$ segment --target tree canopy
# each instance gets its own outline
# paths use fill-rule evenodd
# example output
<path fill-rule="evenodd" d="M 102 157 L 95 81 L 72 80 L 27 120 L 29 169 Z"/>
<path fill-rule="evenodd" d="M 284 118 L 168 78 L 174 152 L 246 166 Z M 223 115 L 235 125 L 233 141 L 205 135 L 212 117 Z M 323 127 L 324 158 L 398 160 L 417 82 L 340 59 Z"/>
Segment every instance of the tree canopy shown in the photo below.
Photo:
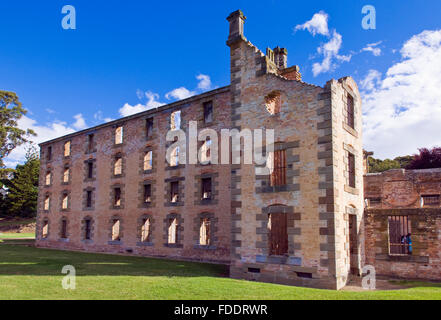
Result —
<path fill-rule="evenodd" d="M 5 197 L 0 200 L 1 208 L 0 208 L 2 215 L 18 217 L 32 217 L 36 215 L 37 209 L 38 187 L 40 162 L 38 154 L 35 148 L 30 148 L 27 153 L 25 165 L 18 165 L 12 173 L 10 178 L 1 179 L 6 191 Z"/>
<path fill-rule="evenodd" d="M 413 159 L 406 169 L 422 169 L 441 168 L 441 148 L 435 147 L 431 149 L 423 148 L 419 149 L 419 154 L 414 155 Z"/>
<path fill-rule="evenodd" d="M 29 136 L 35 135 L 34 131 L 30 129 L 24 130 L 18 128 L 18 120 L 28 112 L 23 107 L 16 93 L 0 90 L 0 168 L 4 167 L 4 163 L 3 161 L 10 153 L 15 148 L 29 141 Z"/>

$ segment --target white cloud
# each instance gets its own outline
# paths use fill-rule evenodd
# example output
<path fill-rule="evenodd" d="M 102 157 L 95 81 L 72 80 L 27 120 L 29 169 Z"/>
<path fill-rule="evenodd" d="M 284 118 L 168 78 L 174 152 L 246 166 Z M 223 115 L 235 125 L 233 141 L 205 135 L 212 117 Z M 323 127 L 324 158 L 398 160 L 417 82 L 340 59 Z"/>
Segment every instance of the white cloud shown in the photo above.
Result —
<path fill-rule="evenodd" d="M 129 116 L 137 113 L 160 107 L 161 106 L 165 104 L 158 101 L 159 97 L 159 95 L 155 93 L 148 91 L 144 94 L 147 99 L 147 101 L 145 104 L 141 104 L 141 103 L 133 106 L 127 103 L 121 108 L 119 110 L 119 114 L 123 117 Z M 141 96 L 138 89 L 137 96 Z"/>
<path fill-rule="evenodd" d="M 361 89 L 366 91 L 370 91 L 372 90 L 380 84 L 381 80 L 381 74 L 379 71 L 371 69 L 372 70 L 369 70 L 368 74 L 361 82 L 360 80 Z"/>
<path fill-rule="evenodd" d="M 333 29 L 332 35 L 330 39 L 327 43 L 322 44 L 317 50 L 318 53 L 324 57 L 322 63 L 314 63 L 312 69 L 314 77 L 315 76 L 325 72 L 331 71 L 335 69 L 337 65 L 334 61 L 337 60 L 343 62 L 347 62 L 351 60 L 351 55 L 338 55 L 342 45 L 342 36 L 337 32 Z"/>
<path fill-rule="evenodd" d="M 375 56 L 380 56 L 382 52 L 381 48 L 376 47 L 382 43 L 382 41 L 378 41 L 380 42 L 370 44 L 366 44 L 368 45 L 360 51 L 363 52 L 373 52 L 371 53 Z"/>
<path fill-rule="evenodd" d="M 110 122 L 114 120 L 115 119 L 113 119 L 109 117 L 104 117 L 103 112 L 100 110 L 96 112 L 93 117 L 96 122 Z"/>
<path fill-rule="evenodd" d="M 200 74 L 196 77 L 198 81 L 199 79 L 198 88 L 198 89 L 203 90 L 210 90 L 212 87 L 212 83 L 210 78 L 208 75 Z"/>
<path fill-rule="evenodd" d="M 85 119 L 84 119 L 82 114 L 78 114 L 74 116 L 74 119 L 76 119 L 75 123 L 73 125 L 74 128 L 78 130 L 82 130 L 87 128 L 87 123 L 86 125 Z"/>
<path fill-rule="evenodd" d="M 374 151 L 376 156 L 380 158 L 392 157 L 416 153 L 418 148 L 441 145 L 439 136 L 441 125 L 441 66 L 441 29 L 432 31 L 426 31 L 414 36 L 404 44 L 401 50 L 401 61 L 391 66 L 382 79 L 372 69 L 361 83 L 364 88 L 362 92 L 364 103 L 363 107 L 364 113 L 364 141 L 366 149 Z"/>
<path fill-rule="evenodd" d="M 343 62 L 349 62 L 353 55 L 341 55 L 339 54 L 342 44 L 342 36 L 335 29 L 330 32 L 328 26 L 328 13 L 321 11 L 313 15 L 312 19 L 300 25 L 297 25 L 294 29 L 295 31 L 300 30 L 307 30 L 314 36 L 318 34 L 325 36 L 330 40 L 322 45 L 316 50 L 323 58 L 321 63 L 317 62 L 313 64 L 312 69 L 314 77 L 322 73 L 334 70 L 337 66 L 336 61 Z"/>
<path fill-rule="evenodd" d="M 304 23 L 305 24 L 297 25 L 294 29 L 294 31 L 301 30 L 307 30 L 314 36 L 317 34 L 328 36 L 329 35 L 328 22 L 328 18 L 329 16 L 324 11 L 320 11 L 320 12 L 313 15 L 312 19 Z"/>
<path fill-rule="evenodd" d="M 191 91 L 187 89 L 184 87 L 179 87 L 181 88 L 177 88 L 167 93 L 165 96 L 168 100 L 174 99 L 178 100 L 182 100 L 190 97 L 195 95 L 196 93 L 195 91 Z"/>

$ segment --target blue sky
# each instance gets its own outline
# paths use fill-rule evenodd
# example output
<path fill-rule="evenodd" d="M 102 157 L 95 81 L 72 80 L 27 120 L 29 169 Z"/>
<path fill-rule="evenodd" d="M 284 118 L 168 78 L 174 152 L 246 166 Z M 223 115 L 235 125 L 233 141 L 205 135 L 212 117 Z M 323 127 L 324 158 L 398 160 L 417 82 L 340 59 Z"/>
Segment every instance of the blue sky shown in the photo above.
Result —
<path fill-rule="evenodd" d="M 409 1 L 291 1 L 154 1 L 4 1 L 0 1 L 0 24 L 0 89 L 15 91 L 29 112 L 21 125 L 33 128 L 40 134 L 36 143 L 154 106 L 229 84 L 229 49 L 225 43 L 228 33 L 227 15 L 239 8 L 246 14 L 245 36 L 264 52 L 266 47 L 282 46 L 288 49 L 289 65 L 299 65 L 305 81 L 322 86 L 330 79 L 350 75 L 360 84 L 365 102 L 365 147 L 381 158 L 390 157 L 416 152 L 418 147 L 440 145 L 441 111 L 440 99 L 441 75 L 441 0 Z M 374 5 L 377 17 L 375 30 L 364 30 L 361 26 L 363 15 L 361 11 L 364 5 Z M 76 30 L 63 30 L 61 7 L 72 4 L 76 10 Z M 317 74 L 313 73 L 314 64 L 323 64 L 325 55 L 329 53 L 329 66 Z M 22 159 L 24 150 L 17 150 L 9 158 L 7 163 L 12 166 Z M 314 21 L 325 21 L 328 33 L 313 32 L 318 26 Z M 416 99 L 419 93 L 424 93 L 425 99 Z M 311 28 L 302 28 L 309 20 Z M 323 19 L 311 20 L 316 14 Z"/>

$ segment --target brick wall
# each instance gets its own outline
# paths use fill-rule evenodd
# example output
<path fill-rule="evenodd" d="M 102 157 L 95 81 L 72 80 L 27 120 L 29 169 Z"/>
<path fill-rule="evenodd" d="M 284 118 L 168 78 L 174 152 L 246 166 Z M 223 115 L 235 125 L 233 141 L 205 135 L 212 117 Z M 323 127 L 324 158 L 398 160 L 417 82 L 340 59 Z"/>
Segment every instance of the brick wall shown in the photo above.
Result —
<path fill-rule="evenodd" d="M 369 174 L 364 177 L 365 183 L 365 195 L 368 207 L 365 211 L 366 241 L 366 263 L 375 267 L 377 274 L 409 279 L 441 280 L 441 204 L 426 204 L 420 198 L 425 195 L 439 195 L 441 188 L 441 169 L 428 169 L 426 170 L 390 170 L 383 173 Z M 395 255 L 390 253 L 389 246 L 389 225 L 388 218 L 392 216 L 407 216 L 409 220 L 410 230 L 412 237 L 412 255 Z"/>

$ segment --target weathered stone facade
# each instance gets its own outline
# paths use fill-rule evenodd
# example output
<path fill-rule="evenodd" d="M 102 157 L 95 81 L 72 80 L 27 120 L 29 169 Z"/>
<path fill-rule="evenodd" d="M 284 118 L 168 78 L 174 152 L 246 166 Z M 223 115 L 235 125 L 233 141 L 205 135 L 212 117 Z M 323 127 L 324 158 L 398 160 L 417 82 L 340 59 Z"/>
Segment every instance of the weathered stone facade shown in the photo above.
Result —
<path fill-rule="evenodd" d="M 441 186 L 441 169 L 411 170 L 390 170 L 383 173 L 373 173 L 365 175 L 365 196 L 367 208 L 365 214 L 366 244 L 366 264 L 375 266 L 376 274 L 409 279 L 441 280 L 441 206 L 440 202 Z M 390 248 L 390 222 L 391 217 L 405 217 L 412 240 L 412 254 L 392 254 Z"/>
<path fill-rule="evenodd" d="M 232 277 L 288 284 L 338 289 L 345 285 L 351 272 L 359 273 L 364 262 L 363 201 L 363 172 L 361 100 L 356 83 L 349 77 L 330 81 L 321 87 L 302 82 L 298 66 L 287 67 L 287 50 L 278 47 L 263 54 L 244 37 L 245 18 L 240 10 L 229 15 L 230 32 L 227 44 L 230 48 L 231 64 L 231 84 L 226 87 L 41 144 L 42 155 L 37 238 L 37 246 L 91 251 L 128 252 L 142 255 L 229 262 Z M 181 110 L 181 127 L 185 130 L 190 121 L 197 120 L 200 127 L 212 128 L 219 133 L 221 129 L 275 129 L 275 150 L 284 150 L 286 181 L 283 185 L 272 185 L 265 165 L 246 164 L 208 165 L 183 164 L 170 168 L 166 162 L 166 134 L 170 127 L 172 113 Z M 268 218 L 274 213 L 286 215 L 288 244 L 287 254 L 275 256 L 269 252 Z M 199 221 L 210 218 L 210 245 L 200 245 L 199 240 Z M 201 179 L 212 178 L 212 198 L 208 201 L 200 198 Z M 68 219 L 69 238 L 59 241 L 60 218 Z M 141 243 L 141 225 L 149 218 L 152 237 Z M 120 241 L 111 241 L 111 221 L 120 221 Z M 204 123 L 204 105 L 213 102 L 213 123 Z M 144 153 L 153 150 L 152 169 L 145 171 L 143 165 Z M 71 169 L 71 182 L 67 185 L 61 183 L 61 171 L 66 165 Z M 168 235 L 171 223 L 177 223 L 176 242 L 171 246 Z M 67 191 L 70 197 L 68 211 L 62 213 L 60 199 Z M 123 143 L 115 145 L 115 129 L 123 126 Z M 143 192 L 145 185 L 151 185 L 151 201 L 145 204 Z M 94 191 L 92 206 L 85 210 L 87 191 Z M 146 119 L 154 118 L 152 131 L 146 139 Z M 50 170 L 54 183 L 45 187 L 44 175 Z M 63 156 L 66 141 L 70 141 L 71 155 L 67 158 Z M 43 222 L 48 222 L 50 232 L 46 238 L 42 237 Z M 51 210 L 43 210 L 46 195 L 51 197 Z M 176 201 L 170 201 L 170 193 L 175 186 L 179 196 Z M 115 163 L 121 164 L 122 172 L 115 175 Z M 52 158 L 47 160 L 46 154 L 51 146 Z M 88 224 L 90 239 L 84 239 Z M 85 218 L 93 220 L 86 225 Z M 232 148 L 241 148 L 239 143 Z"/>

